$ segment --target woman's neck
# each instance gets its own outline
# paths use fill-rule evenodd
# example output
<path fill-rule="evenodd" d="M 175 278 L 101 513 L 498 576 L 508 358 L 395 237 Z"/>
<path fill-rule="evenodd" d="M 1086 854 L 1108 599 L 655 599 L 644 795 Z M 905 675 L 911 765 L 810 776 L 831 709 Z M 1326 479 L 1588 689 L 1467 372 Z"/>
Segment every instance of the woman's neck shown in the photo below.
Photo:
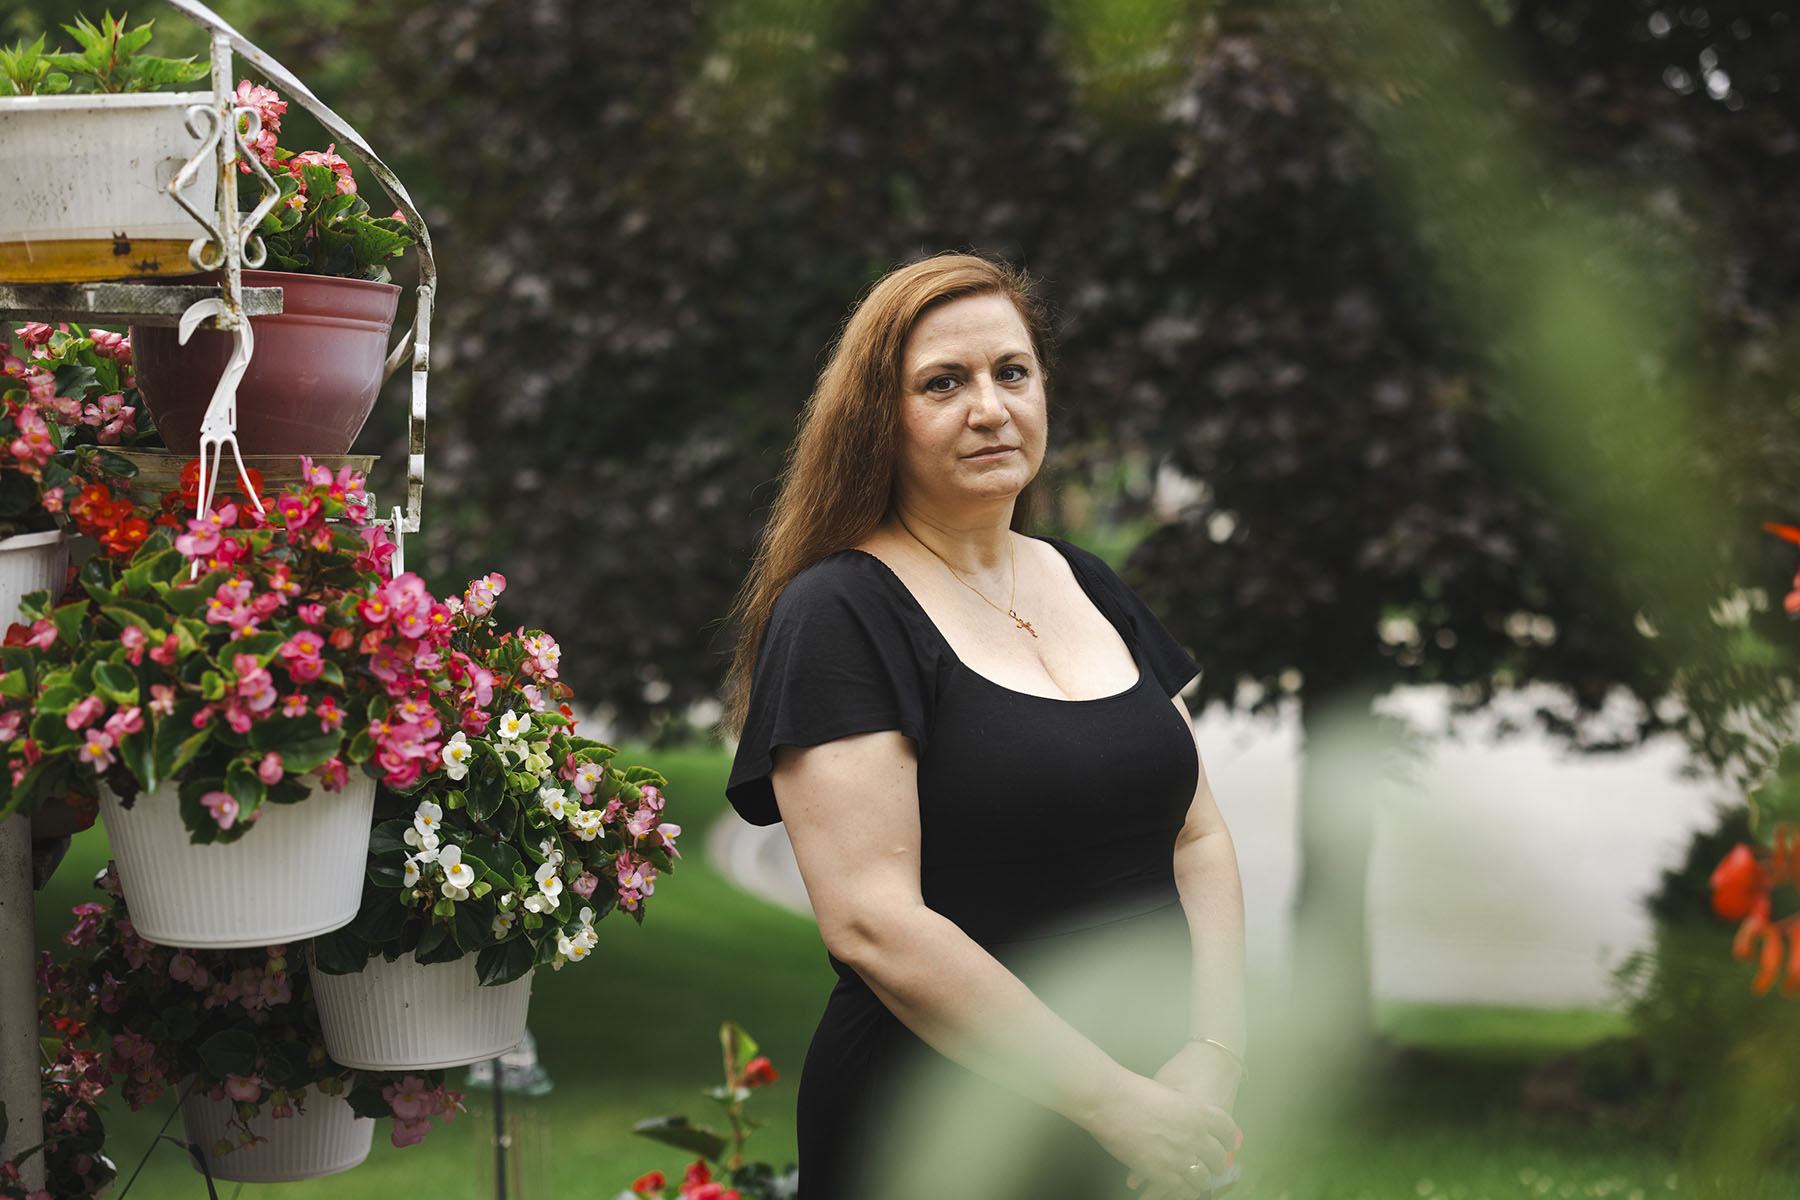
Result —
<path fill-rule="evenodd" d="M 953 567 L 967 573 L 987 573 L 1008 568 L 1012 560 L 1010 524 L 1014 505 L 1009 501 L 988 511 L 947 514 L 899 503 L 887 520 L 901 539 L 915 542 Z"/>

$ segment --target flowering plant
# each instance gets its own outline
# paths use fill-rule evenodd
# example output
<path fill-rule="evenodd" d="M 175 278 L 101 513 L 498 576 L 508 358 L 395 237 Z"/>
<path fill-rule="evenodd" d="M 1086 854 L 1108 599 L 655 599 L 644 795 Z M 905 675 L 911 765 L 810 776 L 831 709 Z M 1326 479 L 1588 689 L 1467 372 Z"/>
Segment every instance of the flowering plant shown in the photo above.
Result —
<path fill-rule="evenodd" d="M 1751 823 L 1762 844 L 1754 848 L 1739 842 L 1723 859 L 1710 877 L 1713 907 L 1719 916 L 1740 923 L 1731 950 L 1737 959 L 1757 958 L 1758 968 L 1751 987 L 1758 996 L 1768 992 L 1779 976 L 1783 996 L 1800 995 L 1800 743 L 1784 746 L 1767 780 L 1749 795 Z M 1800 545 L 1800 527 L 1765 522 L 1762 529 L 1790 543 Z M 1783 606 L 1790 615 L 1800 616 L 1800 576 L 1797 572 Z"/>
<path fill-rule="evenodd" d="M 57 1025 L 94 1095 L 115 1084 L 132 1111 L 154 1104 L 172 1086 L 235 1104 L 228 1122 L 236 1137 L 209 1148 L 216 1157 L 257 1140 L 247 1124 L 265 1109 L 276 1119 L 294 1116 L 315 1096 L 344 1096 L 358 1116 L 394 1118 L 391 1140 L 400 1147 L 423 1140 L 434 1117 L 447 1121 L 462 1109 L 462 1094 L 443 1086 L 441 1071 L 427 1076 L 353 1071 L 328 1059 L 305 970 L 292 970 L 286 945 L 251 950 L 200 950 L 157 946 L 136 935 L 111 867 L 96 880 L 107 900 L 76 906 L 77 923 L 63 936 L 72 953 L 60 964 L 45 951 L 39 965 L 39 988 L 52 999 Z"/>
<path fill-rule="evenodd" d="M 210 65 L 194 62 L 193 58 L 171 59 L 141 53 L 153 35 L 153 20 L 128 30 L 124 19 L 115 21 L 108 12 L 99 26 L 80 16 L 64 29 L 81 47 L 80 53 L 43 53 L 46 38 L 41 35 L 32 46 L 21 41 L 9 50 L 0 50 L 0 95 L 54 94 L 72 90 L 111 93 L 151 91 L 191 83 L 208 76 Z"/>
<path fill-rule="evenodd" d="M 325 150 L 294 153 L 276 143 L 287 104 L 273 90 L 242 79 L 236 93 L 238 106 L 256 110 L 260 125 L 249 145 L 280 186 L 282 197 L 256 230 L 266 247 L 268 268 L 302 273 L 387 282 L 391 277 L 385 263 L 416 242 L 400 214 L 371 218 L 369 206 L 359 194 L 351 165 L 335 152 L 335 143 Z M 261 197 L 252 178 L 245 179 L 240 190 L 244 209 L 252 209 Z M 240 163 L 240 170 L 249 176 L 250 168 Z"/>
<path fill-rule="evenodd" d="M 8 342 L 0 342 L 0 442 L 7 450 L 0 458 L 0 536 L 51 529 L 85 488 L 111 477 L 131 477 L 137 467 L 105 447 L 135 445 L 154 436 L 136 395 L 129 338 L 115 333 L 30 322 L 15 331 L 20 353 Z M 96 534 L 112 531 L 103 521 Z"/>
<path fill-rule="evenodd" d="M 43 1141 L 0 1163 L 0 1200 L 75 1200 L 104 1193 L 117 1175 L 113 1163 L 101 1153 L 106 1135 L 96 1106 L 104 1093 L 105 1068 L 102 1054 L 81 1044 L 88 1026 L 68 1012 L 64 999 L 47 991 L 39 991 L 39 1025 L 55 1034 L 56 1051 L 52 1056 L 46 1039 L 41 1079 Z M 33 1190 L 24 1187 L 20 1165 L 41 1152 L 47 1187 Z M 0 1127 L 5 1127 L 5 1107 L 0 1104 Z"/>
<path fill-rule="evenodd" d="M 436 764 L 439 728 L 407 719 L 441 664 L 450 611 L 430 598 L 415 575 L 388 580 L 394 545 L 370 519 L 362 476 L 346 468 L 335 475 L 306 463 L 307 482 L 268 502 L 266 515 L 227 499 L 195 520 L 137 508 L 102 484 L 90 485 L 68 507 L 83 528 L 102 523 L 101 551 L 80 570 L 77 596 L 54 609 L 45 591 L 27 596 L 0 649 L 0 736 L 8 769 L 0 774 L 0 816 L 66 797 L 94 797 L 103 783 L 129 806 L 140 793 L 174 781 L 184 822 L 195 842 L 234 841 L 250 828 L 263 804 L 301 802 L 316 784 L 333 791 L 346 785 L 352 766 L 371 763 L 392 782 L 416 778 L 422 764 Z"/>
<path fill-rule="evenodd" d="M 768 1058 L 759 1054 L 757 1044 L 742 1027 L 728 1020 L 720 1029 L 725 1083 L 703 1092 L 720 1105 L 729 1124 L 729 1137 L 719 1135 L 708 1128 L 691 1124 L 685 1116 L 668 1116 L 640 1121 L 633 1132 L 701 1156 L 687 1167 L 674 1195 L 682 1200 L 790 1200 L 798 1194 L 798 1172 L 792 1165 L 779 1172 L 764 1161 L 746 1161 L 743 1150 L 751 1132 L 761 1124 L 744 1115 L 744 1106 L 756 1090 L 776 1081 L 780 1077 Z M 615 1200 L 665 1200 L 670 1181 L 662 1171 L 652 1171 L 640 1177 Z"/>
<path fill-rule="evenodd" d="M 363 902 L 351 925 L 313 940 L 315 963 L 328 974 L 356 971 L 377 951 L 391 960 L 410 951 L 420 963 L 450 961 L 473 953 L 482 984 L 502 985 L 545 963 L 556 969 L 587 957 L 598 942 L 593 924 L 619 907 L 640 921 L 659 874 L 672 869 L 680 827 L 666 820 L 663 776 L 646 767 L 618 768 L 614 748 L 576 734 L 569 688 L 558 679 L 559 647 L 546 632 L 502 631 L 493 615 L 505 578 L 492 573 L 449 602 L 439 685 L 390 717 L 453 730 L 436 752 L 443 768 L 429 775 L 410 770 L 390 772 L 378 796 Z"/>

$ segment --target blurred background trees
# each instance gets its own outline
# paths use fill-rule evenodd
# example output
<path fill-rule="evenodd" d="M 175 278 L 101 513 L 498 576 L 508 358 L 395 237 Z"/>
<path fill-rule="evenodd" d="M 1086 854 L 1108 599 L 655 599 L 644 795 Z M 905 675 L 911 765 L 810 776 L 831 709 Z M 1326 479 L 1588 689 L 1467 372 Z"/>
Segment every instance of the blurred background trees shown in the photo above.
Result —
<path fill-rule="evenodd" d="M 1194 705 L 1297 706 L 1311 742 L 1325 749 L 1331 713 L 1366 721 L 1371 699 L 1399 683 L 1442 684 L 1467 709 L 1535 682 L 1539 721 L 1579 746 L 1610 748 L 1672 726 L 1714 767 L 1754 775 L 1793 699 L 1785 618 L 1767 597 L 1793 563 L 1756 525 L 1795 515 L 1797 206 L 1800 202 L 1800 32 L 1778 0 L 1731 2 L 1201 3 L 1196 0 L 729 0 L 676 4 L 658 0 L 406 0 L 384 5 L 234 0 L 217 6 L 352 119 L 419 192 L 441 256 L 424 561 L 440 586 L 477 562 L 506 572 L 517 619 L 565 630 L 566 675 L 622 729 L 672 736 L 703 729 L 729 644 L 727 611 L 820 355 L 860 290 L 895 262 L 950 247 L 1005 255 L 1043 276 L 1061 313 L 1054 527 L 1111 553 L 1206 666 Z M 1354 763 L 1318 754 L 1304 772 L 1300 960 L 1353 1026 L 1367 1017 L 1362 895 L 1370 797 Z M 48 0 L 0 0 L 0 39 L 76 10 Z M 364 438 L 399 462 L 401 405 L 386 404 Z M 1373 744 L 1359 723 L 1343 744 Z"/>

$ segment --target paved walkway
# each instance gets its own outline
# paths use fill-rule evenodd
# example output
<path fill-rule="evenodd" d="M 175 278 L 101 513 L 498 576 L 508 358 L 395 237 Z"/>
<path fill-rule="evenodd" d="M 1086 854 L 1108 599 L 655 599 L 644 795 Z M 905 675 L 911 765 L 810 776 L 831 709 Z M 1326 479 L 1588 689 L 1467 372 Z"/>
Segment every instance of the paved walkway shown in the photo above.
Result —
<path fill-rule="evenodd" d="M 1727 798 L 1719 784 L 1680 778 L 1684 755 L 1678 743 L 1658 743 L 1626 755 L 1570 756 L 1541 738 L 1525 736 L 1494 743 L 1487 723 L 1477 722 L 1458 739 L 1436 741 L 1405 793 L 1379 807 L 1369 878 L 1374 986 L 1384 1000 L 1598 1006 L 1609 1002 L 1611 968 L 1650 936 L 1640 899 L 1657 885 L 1659 871 L 1680 860 L 1692 831 L 1710 824 L 1716 803 Z M 1245 886 L 1247 951 L 1252 972 L 1278 976 L 1286 967 L 1290 902 L 1297 875 L 1296 802 L 1298 730 L 1294 724 L 1213 714 L 1199 722 L 1199 738 L 1210 780 L 1236 843 Z M 799 912 L 810 913 L 783 827 L 754 828 L 728 814 L 708 835 L 708 854 L 740 886 Z M 1434 727 L 1442 706 L 1423 692 L 1403 696 L 1396 706 Z"/>

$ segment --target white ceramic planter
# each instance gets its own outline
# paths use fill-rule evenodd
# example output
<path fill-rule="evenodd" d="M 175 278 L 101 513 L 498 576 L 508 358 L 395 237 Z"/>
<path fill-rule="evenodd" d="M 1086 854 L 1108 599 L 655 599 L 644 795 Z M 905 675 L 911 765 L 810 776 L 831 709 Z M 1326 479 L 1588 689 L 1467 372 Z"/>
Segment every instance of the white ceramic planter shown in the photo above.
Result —
<path fill-rule="evenodd" d="M 230 1100 L 212 1100 L 202 1095 L 190 1095 L 183 1101 L 181 1112 L 186 1139 L 198 1146 L 214 1179 L 254 1183 L 296 1181 L 338 1173 L 360 1165 L 370 1153 L 376 1120 L 356 1117 L 347 1100 L 310 1091 L 305 1096 L 305 1111 L 278 1120 L 269 1114 L 268 1106 L 247 1124 L 263 1140 L 253 1146 L 236 1148 L 226 1155 L 214 1157 L 211 1148 L 222 1139 L 236 1143 L 238 1131 L 226 1125 L 234 1107 Z"/>
<path fill-rule="evenodd" d="M 202 144 L 185 128 L 186 111 L 195 104 L 212 105 L 210 92 L 0 97 L 0 281 L 24 283 L 169 276 L 188 272 L 187 245 L 204 231 L 165 189 Z M 216 211 L 216 168 L 204 168 L 183 195 L 201 212 Z"/>
<path fill-rule="evenodd" d="M 473 955 L 451 962 L 420 965 L 409 952 L 391 964 L 377 954 L 361 971 L 345 975 L 326 974 L 308 961 L 309 974 L 329 1056 L 342 1066 L 372 1070 L 418 1070 L 454 1067 L 493 1058 L 517 1046 L 524 1036 L 530 993 L 531 974 L 499 987 L 479 987 Z"/>
<path fill-rule="evenodd" d="M 109 790 L 101 789 L 101 813 L 136 932 L 151 942 L 182 947 L 242 948 L 289 942 L 331 931 L 349 923 L 359 909 L 374 799 L 374 781 L 359 773 L 337 794 L 316 787 L 312 796 L 297 804 L 264 804 L 249 834 L 230 844 L 192 845 L 180 816 L 174 783 L 140 796 L 128 811 Z"/>

